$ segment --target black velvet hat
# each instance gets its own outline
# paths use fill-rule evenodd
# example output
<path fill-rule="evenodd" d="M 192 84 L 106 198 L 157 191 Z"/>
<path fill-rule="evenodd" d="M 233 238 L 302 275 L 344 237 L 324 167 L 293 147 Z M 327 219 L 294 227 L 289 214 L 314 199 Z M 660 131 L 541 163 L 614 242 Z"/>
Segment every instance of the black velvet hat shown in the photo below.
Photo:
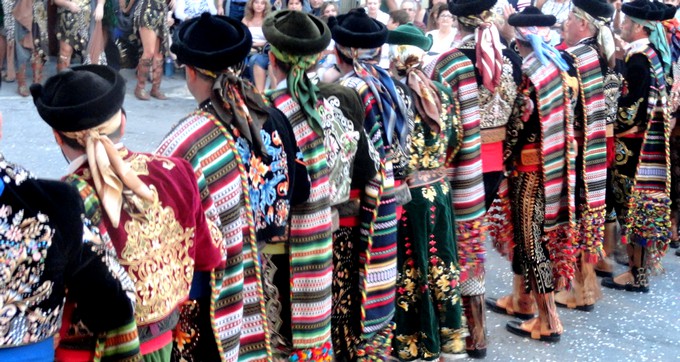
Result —
<path fill-rule="evenodd" d="M 178 62 L 210 71 L 219 72 L 244 60 L 251 50 L 252 44 L 252 36 L 247 27 L 239 21 L 225 16 L 215 16 L 204 12 L 200 17 L 193 18 L 184 22 L 174 34 L 171 50 L 177 57 Z"/>
<path fill-rule="evenodd" d="M 594 18 L 606 19 L 611 18 L 614 12 L 614 7 L 605 0 L 572 0 L 573 5 L 581 9 L 588 14 Z"/>
<path fill-rule="evenodd" d="M 298 11 L 290 10 L 281 10 L 268 15 L 264 21 L 262 28 L 265 37 L 270 44 L 277 49 L 284 52 L 295 55 L 311 55 L 320 53 L 327 48 L 330 43 L 331 37 L 331 32 L 327 25 L 321 20 L 315 16 Z"/>
<path fill-rule="evenodd" d="M 388 32 L 387 42 L 388 44 L 403 45 L 410 45 L 418 47 L 425 51 L 429 51 L 433 43 L 432 37 L 427 35 L 420 29 L 411 23 L 401 25 L 394 30 Z"/>
<path fill-rule="evenodd" d="M 115 70 L 105 65 L 83 65 L 64 70 L 49 78 L 44 85 L 38 84 L 31 85 L 30 89 L 34 103 L 40 116 L 55 130 L 66 132 L 74 132 L 93 128 L 107 121 L 122 108 L 126 88 L 124 78 Z"/>
<path fill-rule="evenodd" d="M 328 23 L 332 33 L 333 39 L 339 44 L 346 47 L 360 48 L 365 49 L 372 49 L 380 47 L 384 44 L 387 38 L 387 29 L 385 25 L 369 17 L 363 8 L 351 9 L 347 14 L 345 14 L 330 18 Z"/>
<path fill-rule="evenodd" d="M 529 27 L 533 26 L 540 27 L 548 27 L 553 26 L 556 22 L 556 17 L 552 15 L 546 15 L 541 12 L 537 7 L 533 6 L 527 6 L 522 12 L 513 14 L 508 18 L 508 24 L 515 27 Z"/>
<path fill-rule="evenodd" d="M 464 16 L 477 15 L 482 13 L 483 11 L 491 9 L 497 2 L 497 0 L 454 0 L 449 2 L 448 6 L 449 10 L 453 15 L 458 16 Z"/>
<path fill-rule="evenodd" d="M 677 9 L 675 6 L 668 4 L 661 3 L 657 3 L 656 6 L 663 10 L 664 12 L 663 20 L 669 20 L 674 18 L 677 11 Z"/>
<path fill-rule="evenodd" d="M 665 9 L 661 9 L 648 0 L 635 0 L 630 2 L 625 3 L 621 6 L 621 10 L 625 15 L 639 19 L 644 20 L 655 21 L 659 21 L 663 20 Z"/>

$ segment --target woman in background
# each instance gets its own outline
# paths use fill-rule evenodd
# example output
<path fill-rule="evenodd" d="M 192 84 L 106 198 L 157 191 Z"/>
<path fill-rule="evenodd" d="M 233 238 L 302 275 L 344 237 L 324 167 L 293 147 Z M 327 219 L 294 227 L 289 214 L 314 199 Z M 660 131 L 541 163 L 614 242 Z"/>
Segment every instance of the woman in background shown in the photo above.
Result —
<path fill-rule="evenodd" d="M 248 60 L 248 67 L 251 71 L 254 84 L 260 92 L 264 92 L 266 81 L 267 71 L 269 64 L 269 58 L 265 49 L 266 41 L 262 30 L 262 26 L 264 19 L 270 11 L 271 7 L 267 0 L 248 0 L 246 4 L 244 17 L 242 23 L 247 26 L 251 33 L 253 42 L 250 56 Z"/>
<path fill-rule="evenodd" d="M 453 43 L 458 37 L 457 27 L 454 27 L 454 16 L 449 12 L 447 3 L 439 3 L 432 8 L 432 13 L 436 22 L 436 29 L 427 33 L 429 35 L 433 38 L 433 44 L 430 53 L 441 54 L 451 49 Z"/>

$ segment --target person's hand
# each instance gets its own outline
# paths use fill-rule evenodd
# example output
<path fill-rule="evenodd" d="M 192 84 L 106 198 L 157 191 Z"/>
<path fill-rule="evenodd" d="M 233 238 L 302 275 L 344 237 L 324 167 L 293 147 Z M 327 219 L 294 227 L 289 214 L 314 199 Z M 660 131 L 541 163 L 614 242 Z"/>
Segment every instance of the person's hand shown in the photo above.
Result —
<path fill-rule="evenodd" d="M 619 11 L 621 10 L 622 2 L 621 0 L 615 0 L 611 2 L 615 10 Z"/>
<path fill-rule="evenodd" d="M 622 40 L 620 36 L 617 34 L 614 35 L 615 53 L 615 59 L 624 59 L 625 55 L 625 48 L 627 44 L 626 42 Z"/>
<path fill-rule="evenodd" d="M 99 2 L 95 8 L 94 16 L 95 20 L 96 21 L 100 21 L 103 19 L 104 13 L 104 4 Z"/>
<path fill-rule="evenodd" d="M 279 10 L 282 9 L 282 4 L 281 0 L 276 0 L 273 5 L 275 8 L 275 9 Z"/>
<path fill-rule="evenodd" d="M 502 24 L 499 28 L 499 32 L 502 37 L 509 43 L 514 39 L 514 28 L 508 24 L 508 18 L 517 11 L 511 5 L 507 4 L 503 8 L 503 19 Z"/>
<path fill-rule="evenodd" d="M 217 15 L 219 16 L 223 16 L 224 14 L 224 6 L 222 5 L 218 5 L 217 8 Z"/>
<path fill-rule="evenodd" d="M 166 21 L 168 27 L 170 27 L 174 25 L 175 21 L 171 14 L 172 13 L 169 13 L 167 18 Z"/>
<path fill-rule="evenodd" d="M 73 1 L 69 1 L 67 4 L 68 10 L 73 13 L 79 13 L 81 10 L 79 6 L 74 2 Z"/>

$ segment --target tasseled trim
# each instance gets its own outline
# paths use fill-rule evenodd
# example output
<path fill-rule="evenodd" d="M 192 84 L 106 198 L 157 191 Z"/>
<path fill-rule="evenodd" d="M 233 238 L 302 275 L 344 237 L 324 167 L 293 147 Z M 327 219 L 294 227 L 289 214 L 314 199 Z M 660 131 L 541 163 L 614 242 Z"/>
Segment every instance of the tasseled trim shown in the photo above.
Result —
<path fill-rule="evenodd" d="M 461 273 L 460 282 L 463 282 L 472 276 L 478 276 L 483 274 L 484 270 L 483 266 L 485 258 L 484 236 L 486 227 L 483 223 L 481 218 L 470 221 L 456 222 L 457 230 L 456 235 L 458 248 L 459 262 Z"/>
<path fill-rule="evenodd" d="M 625 245 L 630 242 L 640 246 L 646 248 L 647 257 L 645 266 L 649 269 L 652 275 L 655 275 L 663 272 L 661 261 L 668 249 L 671 236 L 670 205 L 671 201 L 669 197 L 661 193 L 645 193 L 639 192 L 633 194 L 629 199 L 629 207 L 622 228 L 622 241 Z"/>
<path fill-rule="evenodd" d="M 552 265 L 555 286 L 555 290 L 561 290 L 570 287 L 571 281 L 574 277 L 576 261 L 576 254 L 578 249 L 574 243 L 570 225 L 567 223 L 558 226 L 554 229 L 546 233 L 544 237 L 544 242 L 549 252 L 550 258 Z"/>
<path fill-rule="evenodd" d="M 604 238 L 605 206 L 594 209 L 588 209 L 586 205 L 582 203 L 581 207 L 580 228 L 579 240 L 575 241 L 582 248 L 584 256 L 584 262 L 594 264 L 598 262 L 604 255 L 603 244 Z"/>
<path fill-rule="evenodd" d="M 360 344 L 357 348 L 356 354 L 358 362 L 377 361 L 385 361 L 389 360 L 392 352 L 392 347 L 393 331 L 396 325 L 393 321 L 381 331 L 375 334 L 371 339 Z"/>
<path fill-rule="evenodd" d="M 502 256 L 506 256 L 511 262 L 513 257 L 514 244 L 514 229 L 512 221 L 512 212 L 509 195 L 507 178 L 503 178 L 498 190 L 498 195 L 491 205 L 485 216 L 485 224 L 487 228 L 489 237 L 491 237 L 494 247 Z"/>
<path fill-rule="evenodd" d="M 328 362 L 333 361 L 332 347 L 330 342 L 325 342 L 322 346 L 305 349 L 298 349 L 293 351 L 289 357 L 289 361 L 294 362 L 313 362 L 311 361 L 320 362 Z"/>

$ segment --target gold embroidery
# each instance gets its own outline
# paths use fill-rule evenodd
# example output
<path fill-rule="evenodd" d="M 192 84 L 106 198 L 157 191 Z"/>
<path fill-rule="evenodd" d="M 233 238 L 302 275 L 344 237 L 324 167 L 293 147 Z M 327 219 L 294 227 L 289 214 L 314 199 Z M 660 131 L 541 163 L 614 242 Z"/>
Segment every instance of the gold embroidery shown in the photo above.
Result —
<path fill-rule="evenodd" d="M 183 228 L 176 219 L 172 207 L 163 207 L 158 198 L 157 191 L 154 186 L 150 186 L 154 196 L 153 202 L 144 201 L 135 196 L 130 197 L 141 212 L 130 214 L 131 218 L 125 225 L 125 230 L 128 236 L 127 242 L 121 253 L 121 264 L 127 267 L 128 272 L 135 285 L 138 298 L 135 313 L 137 323 L 147 324 L 160 320 L 174 309 L 187 295 L 190 288 L 195 261 L 188 255 L 188 250 L 193 244 L 194 228 Z"/>
<path fill-rule="evenodd" d="M 168 170 L 172 170 L 176 165 L 169 159 L 165 158 L 159 158 L 152 155 L 142 154 L 136 154 L 129 160 L 132 170 L 138 175 L 149 175 L 148 167 L 147 164 L 151 161 L 158 161 L 162 162 L 163 167 Z"/>

